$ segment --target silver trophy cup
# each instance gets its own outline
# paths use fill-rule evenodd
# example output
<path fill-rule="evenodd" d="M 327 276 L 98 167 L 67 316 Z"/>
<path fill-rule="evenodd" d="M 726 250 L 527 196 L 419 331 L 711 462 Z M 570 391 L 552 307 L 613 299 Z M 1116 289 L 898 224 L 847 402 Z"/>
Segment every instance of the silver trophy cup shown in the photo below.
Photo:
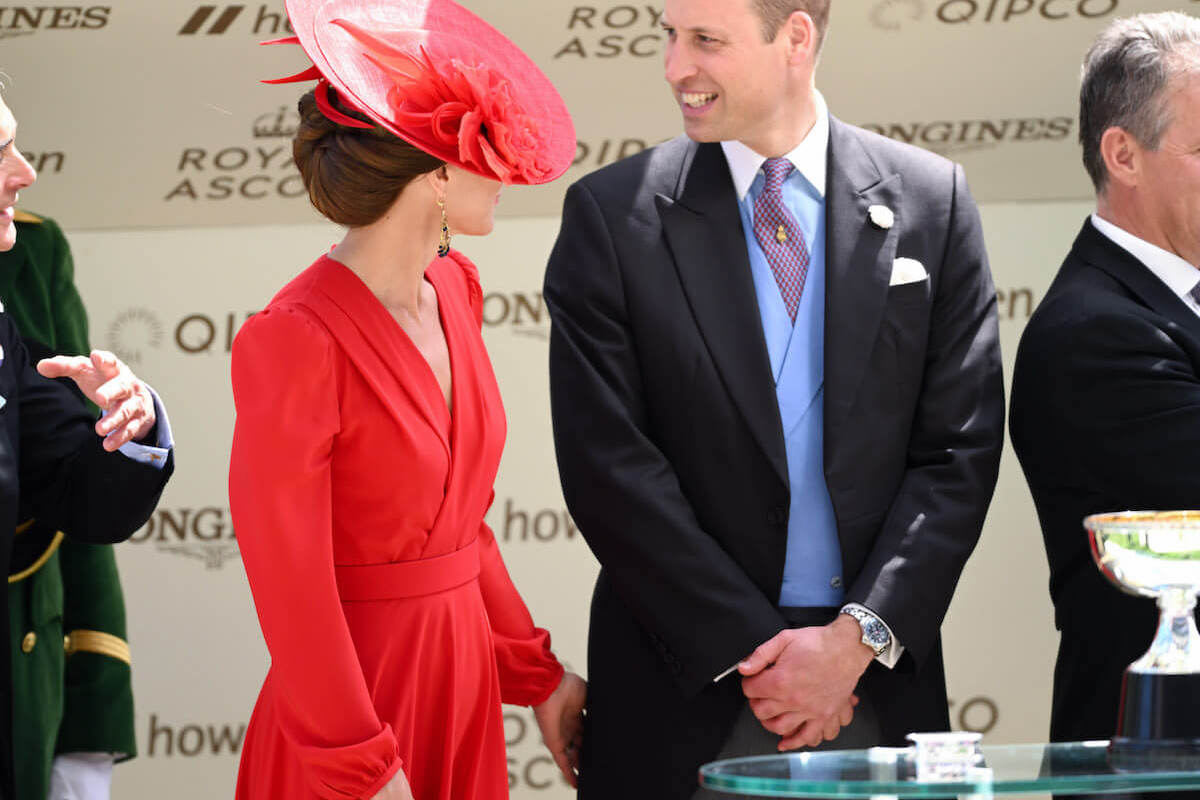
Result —
<path fill-rule="evenodd" d="M 1200 635 L 1194 618 L 1200 583 L 1200 511 L 1144 512 L 1094 514 L 1084 519 L 1094 559 L 1107 578 L 1127 593 L 1156 599 L 1160 612 L 1159 624 L 1149 651 L 1125 669 L 1117 730 L 1112 742 L 1113 750 L 1137 761 L 1140 754 L 1148 758 L 1195 758 L 1200 752 Z"/>

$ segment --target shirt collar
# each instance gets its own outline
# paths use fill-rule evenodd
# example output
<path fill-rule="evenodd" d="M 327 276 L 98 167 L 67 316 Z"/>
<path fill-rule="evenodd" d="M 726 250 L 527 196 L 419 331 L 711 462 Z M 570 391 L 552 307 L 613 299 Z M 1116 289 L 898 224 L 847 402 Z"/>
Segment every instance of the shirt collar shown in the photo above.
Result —
<path fill-rule="evenodd" d="M 806 178 L 824 199 L 826 186 L 827 156 L 830 128 L 828 107 L 819 91 L 814 90 L 816 113 L 815 124 L 798 146 L 784 156 L 792 163 L 796 170 Z M 767 157 L 759 154 L 739 141 L 722 141 L 721 145 L 724 151 L 739 201 L 744 200 Z"/>
<path fill-rule="evenodd" d="M 1200 281 L 1200 269 L 1178 256 L 1138 237 L 1102 218 L 1097 214 L 1091 214 L 1091 221 L 1097 230 L 1135 257 L 1176 294 L 1185 298 Z"/>

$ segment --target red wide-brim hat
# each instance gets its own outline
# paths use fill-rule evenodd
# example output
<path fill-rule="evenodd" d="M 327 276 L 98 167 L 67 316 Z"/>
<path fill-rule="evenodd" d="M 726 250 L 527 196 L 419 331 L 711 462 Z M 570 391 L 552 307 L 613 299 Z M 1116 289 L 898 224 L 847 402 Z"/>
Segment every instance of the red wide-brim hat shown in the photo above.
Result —
<path fill-rule="evenodd" d="M 477 174 L 511 184 L 540 184 L 561 176 L 572 163 L 576 149 L 575 130 L 565 104 L 547 77 L 518 47 L 476 15 L 451 0 L 286 0 L 285 6 L 296 35 L 273 43 L 298 43 L 313 62 L 312 69 L 267 83 L 318 80 L 317 98 L 323 112 L 336 122 L 354 127 L 370 127 L 334 109 L 325 92 L 332 85 L 341 101 L 392 133 L 433 156 Z"/>

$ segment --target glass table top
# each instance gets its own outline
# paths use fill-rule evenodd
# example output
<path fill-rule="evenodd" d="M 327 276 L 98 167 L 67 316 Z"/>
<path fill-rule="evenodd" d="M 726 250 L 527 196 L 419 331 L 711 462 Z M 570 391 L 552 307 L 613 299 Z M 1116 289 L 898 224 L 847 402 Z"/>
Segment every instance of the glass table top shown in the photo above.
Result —
<path fill-rule="evenodd" d="M 1153 760 L 1109 752 L 1107 740 L 1094 742 L 981 746 L 982 763 L 946 769 L 941 777 L 931 778 L 926 772 L 919 781 L 914 748 L 895 748 L 795 753 L 715 761 L 700 768 L 700 785 L 729 796 L 750 795 L 770 797 L 869 797 L 879 795 L 903 797 L 948 797 L 973 794 L 1092 793 L 1123 791 L 1176 791 L 1200 788 L 1200 757 L 1193 755 L 1171 757 L 1156 755 Z"/>

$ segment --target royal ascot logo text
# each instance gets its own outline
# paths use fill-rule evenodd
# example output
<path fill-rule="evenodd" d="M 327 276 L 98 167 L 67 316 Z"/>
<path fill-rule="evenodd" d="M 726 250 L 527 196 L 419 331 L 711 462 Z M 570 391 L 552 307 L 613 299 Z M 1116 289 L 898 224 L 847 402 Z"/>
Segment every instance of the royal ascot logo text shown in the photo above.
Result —
<path fill-rule="evenodd" d="M 948 25 L 959 25 L 975 23 L 1011 23 L 1023 20 L 1042 21 L 1088 20 L 1108 17 L 1118 11 L 1120 0 L 878 0 L 869 9 L 869 19 L 874 26 L 883 30 L 896 31 L 914 23 L 929 20 Z"/>
<path fill-rule="evenodd" d="M 503 716 L 508 768 L 508 783 L 510 791 L 526 790 L 543 791 L 568 785 L 543 744 L 539 729 L 531 708 L 505 708 Z"/>
<path fill-rule="evenodd" d="M 567 38 L 556 50 L 553 57 L 557 59 L 612 59 L 621 57 L 652 58 L 661 55 L 665 37 L 661 28 L 662 7 L 646 5 L 614 5 L 610 6 L 575 6 L 568 8 L 567 25 Z"/>
<path fill-rule="evenodd" d="M 307 191 L 293 160 L 290 142 L 270 140 L 279 131 L 285 130 L 291 120 L 285 116 L 277 129 L 273 120 L 278 112 L 270 112 L 255 119 L 251 132 L 256 138 L 264 140 L 262 144 L 209 147 L 184 147 L 174 166 L 178 177 L 164 195 L 164 202 L 175 206 L 201 202 L 218 202 L 235 200 L 256 201 L 280 199 L 295 200 L 307 197 Z M 279 133 L 275 138 L 282 138 L 283 134 Z"/>
<path fill-rule="evenodd" d="M 151 545 L 160 552 L 200 561 L 210 570 L 220 569 L 228 562 L 240 556 L 228 508 L 214 507 L 158 508 L 147 523 L 128 540 L 133 545 Z"/>
<path fill-rule="evenodd" d="M 293 31 L 286 13 L 282 6 L 268 5 L 251 6 L 241 5 L 200 5 L 190 12 L 177 33 L 180 36 L 220 36 L 228 33 L 264 37 L 291 35 Z"/>
<path fill-rule="evenodd" d="M 292 106 L 281 106 L 275 111 L 266 113 L 256 118 L 253 125 L 253 136 L 258 139 L 282 138 L 290 141 L 295 135 L 300 123 L 298 111 Z"/>
<path fill-rule="evenodd" d="M 39 6 L 0 6 L 0 40 L 10 38 L 30 35 L 43 31 L 84 30 L 97 30 L 107 26 L 113 8 L 105 6 L 86 7 L 76 6 Z"/>
<path fill-rule="evenodd" d="M 950 121 L 946 120 L 927 122 L 886 123 L 868 122 L 861 125 L 865 129 L 902 142 L 919 146 L 944 155 L 957 154 L 973 150 L 993 148 L 1001 145 L 1061 141 L 1071 136 L 1074 128 L 1074 118 L 1065 116 L 1048 118 L 1015 118 L 990 120 L 984 119 Z"/>

